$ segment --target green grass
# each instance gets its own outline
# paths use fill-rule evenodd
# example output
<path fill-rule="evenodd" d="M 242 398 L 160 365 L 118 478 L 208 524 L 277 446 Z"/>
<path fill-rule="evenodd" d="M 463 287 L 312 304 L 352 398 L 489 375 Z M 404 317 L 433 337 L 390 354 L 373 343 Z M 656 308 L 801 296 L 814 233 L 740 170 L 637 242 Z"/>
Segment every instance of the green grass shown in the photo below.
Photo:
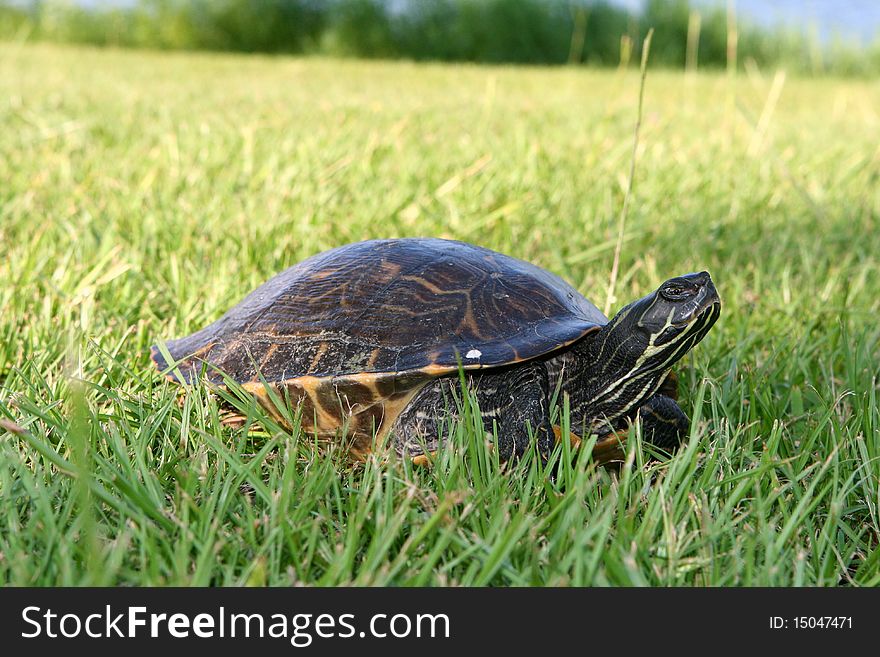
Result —
<path fill-rule="evenodd" d="M 643 294 L 672 274 L 710 269 L 726 306 L 717 325 L 680 367 L 685 408 L 695 420 L 688 444 L 673 459 L 652 461 L 634 435 L 629 460 L 617 475 L 590 465 L 585 451 L 553 481 L 533 458 L 501 467 L 465 417 L 433 470 L 417 469 L 391 459 L 352 468 L 271 422 L 234 431 L 219 424 L 218 399 L 199 387 L 182 394 L 150 368 L 147 348 L 158 339 L 180 336 L 211 321 L 266 278 L 313 252 L 372 237 L 430 235 L 472 241 L 534 262 L 563 276 L 603 307 L 630 165 L 638 89 L 638 73 L 138 53 L 6 44 L 0 51 L 0 416 L 0 492 L 0 583 L 30 584 L 761 585 L 880 585 L 880 341 L 878 322 L 880 186 L 880 88 L 868 82 L 774 78 L 773 74 L 697 75 L 649 72 L 637 165 L 613 308 Z"/>

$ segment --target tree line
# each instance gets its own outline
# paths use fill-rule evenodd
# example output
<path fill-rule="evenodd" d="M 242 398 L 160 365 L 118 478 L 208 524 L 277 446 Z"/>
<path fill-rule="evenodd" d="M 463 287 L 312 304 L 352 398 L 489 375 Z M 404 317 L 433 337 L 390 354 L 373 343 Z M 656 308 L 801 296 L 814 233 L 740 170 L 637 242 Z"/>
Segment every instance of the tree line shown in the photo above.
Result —
<path fill-rule="evenodd" d="M 600 0 L 137 0 L 133 2 L 76 3 L 69 0 L 0 0 L 0 37 L 69 42 L 106 46 L 296 54 L 321 54 L 357 57 L 494 63 L 624 65 L 637 60 L 642 37 L 653 26 L 652 64 L 670 67 L 726 67 L 732 60 L 766 66 L 781 66 L 811 73 L 869 74 L 880 70 L 880 42 L 866 47 L 841 41 L 821 45 L 818 38 L 799 30 L 759 26 L 742 20 L 722 4 L 696 4 L 688 0 L 646 0 L 639 12 Z"/>

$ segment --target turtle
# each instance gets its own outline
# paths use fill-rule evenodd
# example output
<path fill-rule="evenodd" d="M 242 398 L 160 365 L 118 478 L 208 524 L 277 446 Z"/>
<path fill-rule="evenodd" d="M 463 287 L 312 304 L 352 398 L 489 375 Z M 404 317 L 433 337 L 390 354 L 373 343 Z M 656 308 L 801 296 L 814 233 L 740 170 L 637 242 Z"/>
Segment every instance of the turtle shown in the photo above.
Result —
<path fill-rule="evenodd" d="M 279 399 L 297 410 L 301 427 L 324 441 L 342 441 L 355 459 L 390 450 L 417 463 L 427 463 L 447 441 L 449 422 L 460 417 L 462 391 L 474 394 L 486 436 L 503 461 L 523 455 L 533 444 L 545 461 L 557 442 L 566 438 L 574 445 L 595 434 L 593 458 L 602 463 L 618 459 L 629 425 L 639 419 L 645 441 L 672 452 L 689 430 L 689 420 L 677 403 L 678 383 L 671 367 L 704 337 L 719 317 L 722 304 L 708 271 L 672 277 L 648 295 L 623 307 L 610 321 L 592 302 L 561 278 L 533 264 L 474 244 L 438 238 L 400 238 L 362 241 L 325 251 L 302 261 L 265 282 L 215 322 L 187 336 L 151 347 L 152 362 L 174 382 L 186 385 L 204 381 L 221 387 L 229 378 L 251 394 L 280 423 L 291 425 Z M 551 423 L 553 400 L 568 398 L 571 431 L 564 437 L 560 425 Z"/>

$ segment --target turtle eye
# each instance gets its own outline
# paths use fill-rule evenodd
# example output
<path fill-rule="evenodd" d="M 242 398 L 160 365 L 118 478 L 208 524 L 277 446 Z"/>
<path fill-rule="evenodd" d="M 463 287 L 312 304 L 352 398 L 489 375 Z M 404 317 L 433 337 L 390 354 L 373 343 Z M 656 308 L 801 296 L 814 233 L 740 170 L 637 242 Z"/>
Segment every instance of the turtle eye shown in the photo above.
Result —
<path fill-rule="evenodd" d="M 672 301 L 677 301 L 685 299 L 691 295 L 692 291 L 677 283 L 670 283 L 661 287 L 660 294 L 666 299 Z"/>

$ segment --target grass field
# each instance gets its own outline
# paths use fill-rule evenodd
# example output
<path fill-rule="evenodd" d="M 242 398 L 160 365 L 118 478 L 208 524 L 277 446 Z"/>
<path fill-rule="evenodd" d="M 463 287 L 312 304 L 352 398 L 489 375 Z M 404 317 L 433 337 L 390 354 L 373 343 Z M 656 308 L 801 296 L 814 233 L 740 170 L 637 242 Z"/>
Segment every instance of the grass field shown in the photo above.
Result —
<path fill-rule="evenodd" d="M 125 52 L 0 44 L 0 582 L 9 584 L 752 585 L 880 585 L 880 328 L 877 321 L 880 285 L 880 87 L 871 82 L 785 78 L 770 72 L 697 75 L 649 71 L 635 177 L 612 310 L 674 275 L 707 267 L 726 305 L 717 325 L 680 367 L 685 409 L 695 419 L 688 445 L 672 460 L 651 461 L 636 437 L 619 476 L 589 464 L 586 452 L 551 481 L 533 458 L 503 468 L 464 422 L 432 471 L 379 459 L 353 469 L 272 423 L 236 430 L 220 426 L 217 398 L 196 387 L 182 396 L 149 366 L 148 345 L 189 332 L 211 321 L 270 275 L 319 250 L 370 237 L 431 235 L 472 241 L 537 263 L 561 275 L 604 307 L 631 158 L 639 82 L 637 72 L 456 66 Z"/>

